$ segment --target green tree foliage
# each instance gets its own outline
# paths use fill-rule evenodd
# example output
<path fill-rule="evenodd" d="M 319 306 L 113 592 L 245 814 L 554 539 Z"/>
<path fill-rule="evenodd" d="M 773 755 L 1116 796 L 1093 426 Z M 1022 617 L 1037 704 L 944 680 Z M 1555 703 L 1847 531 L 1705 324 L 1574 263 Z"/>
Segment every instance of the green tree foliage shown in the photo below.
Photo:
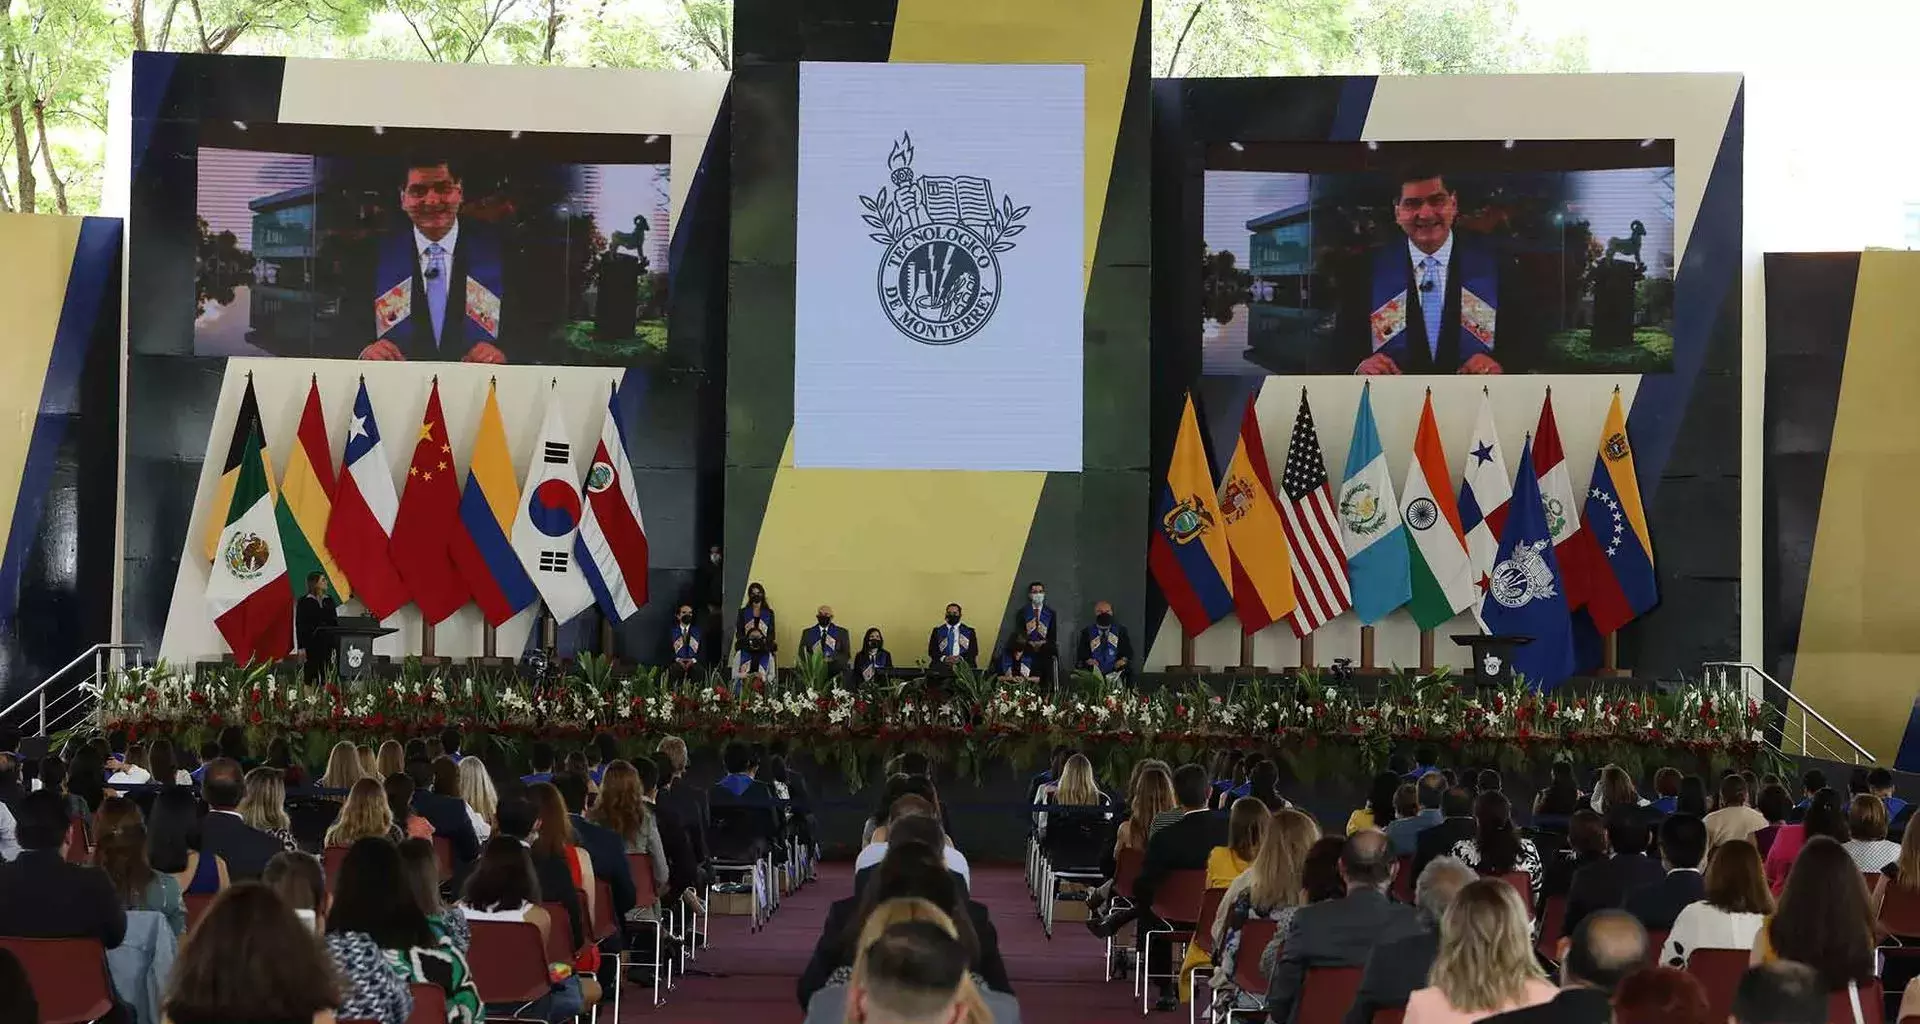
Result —
<path fill-rule="evenodd" d="M 1153 0 L 1154 71 L 1157 75 L 1192 77 L 1313 74 L 1423 74 L 1585 70 L 1586 44 L 1580 36 L 1542 42 L 1520 26 L 1513 0 Z"/>

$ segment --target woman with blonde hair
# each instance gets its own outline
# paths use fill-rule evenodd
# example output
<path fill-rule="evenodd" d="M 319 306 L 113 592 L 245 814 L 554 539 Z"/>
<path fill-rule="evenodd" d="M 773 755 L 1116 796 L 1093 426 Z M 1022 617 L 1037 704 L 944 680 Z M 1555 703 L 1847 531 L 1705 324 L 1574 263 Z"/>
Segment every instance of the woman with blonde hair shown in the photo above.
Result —
<path fill-rule="evenodd" d="M 459 795 L 464 803 L 478 842 L 483 843 L 491 836 L 497 819 L 498 799 L 496 791 L 485 765 L 478 757 L 467 756 L 458 763 Z"/>
<path fill-rule="evenodd" d="M 1206 888 L 1225 890 L 1251 867 L 1265 843 L 1272 824 L 1272 817 L 1265 803 L 1257 797 L 1247 796 L 1234 800 L 1229 813 L 1227 845 L 1212 848 L 1206 866 Z M 1195 942 L 1189 943 L 1180 971 L 1179 982 L 1182 1000 L 1188 998 L 1192 970 L 1210 963 L 1210 954 Z M 1209 927 L 1220 925 L 1225 918 L 1217 911 Z M 1215 935 L 1221 930 L 1215 926 Z"/>
<path fill-rule="evenodd" d="M 871 972 L 868 954 L 894 926 L 917 922 L 931 923 L 955 941 L 961 937 L 952 919 L 931 901 L 917 898 L 898 898 L 879 903 L 864 922 L 857 940 L 854 964 L 847 981 L 830 983 L 816 992 L 808 1002 L 806 1024 L 862 1024 L 867 1018 L 866 1008 L 848 997 L 856 990 L 866 993 Z M 954 999 L 961 1011 L 953 1019 L 954 1024 L 994 1024 L 1017 1017 L 1017 1006 L 1012 997 L 989 989 L 975 976 L 962 970 Z"/>
<path fill-rule="evenodd" d="M 654 920 L 656 916 L 656 897 L 668 886 L 669 868 L 657 821 L 647 800 L 640 773 L 631 763 L 617 758 L 608 765 L 603 775 L 599 799 L 586 815 L 589 821 L 615 832 L 622 839 L 627 853 L 648 856 L 651 865 L 653 890 L 637 892 L 635 904 L 627 913 L 627 919 L 639 921 Z"/>
<path fill-rule="evenodd" d="M 377 758 L 373 748 L 367 745 L 362 745 L 357 748 L 358 758 L 360 762 L 363 776 L 380 776 L 379 767 Z"/>
<path fill-rule="evenodd" d="M 1144 759 L 1135 765 L 1128 787 L 1126 808 L 1127 818 L 1117 827 L 1112 854 L 1113 864 L 1102 864 L 1113 875 L 1117 875 L 1117 863 L 1120 856 L 1130 850 L 1144 853 L 1155 817 L 1178 808 L 1170 771 L 1164 761 Z M 1088 892 L 1089 913 L 1101 910 L 1111 898 L 1115 881 L 1111 876 L 1108 881 Z"/>
<path fill-rule="evenodd" d="M 1429 986 L 1412 992 L 1404 1015 L 1404 1024 L 1467 1024 L 1492 1015 L 1547 1002 L 1557 994 L 1536 960 L 1526 910 L 1516 890 L 1502 879 L 1480 879 L 1462 888 L 1441 919 L 1439 950 L 1428 975 Z"/>
<path fill-rule="evenodd" d="M 244 782 L 244 795 L 236 810 L 248 826 L 271 835 L 281 841 L 285 850 L 291 851 L 299 849 L 291 831 L 291 821 L 284 808 L 285 796 L 284 774 L 278 769 L 267 767 L 257 767 L 247 773 Z"/>
<path fill-rule="evenodd" d="M 1047 795 L 1045 803 L 1052 805 L 1084 807 L 1107 805 L 1110 801 L 1108 796 L 1099 789 L 1090 761 L 1082 754 L 1075 753 L 1067 761 L 1060 778 Z M 1038 829 L 1044 837 L 1048 814 L 1041 812 L 1038 816 Z"/>
<path fill-rule="evenodd" d="M 394 824 L 385 789 L 376 778 L 366 777 L 354 784 L 334 823 L 326 830 L 323 844 L 328 847 L 348 847 L 360 838 L 385 837 L 396 843 L 406 838 Z"/>
<path fill-rule="evenodd" d="M 375 761 L 375 772 L 380 779 L 396 774 L 403 774 L 405 770 L 405 748 L 398 740 L 388 739 L 379 746 Z"/>
<path fill-rule="evenodd" d="M 1228 886 L 1214 924 L 1215 972 L 1212 977 L 1215 1005 L 1227 1009 L 1258 1010 L 1263 1002 L 1262 996 L 1243 996 L 1234 982 L 1243 929 L 1249 920 L 1275 921 L 1277 934 L 1284 935 L 1297 907 L 1304 904 L 1303 871 L 1307 853 L 1320 837 L 1320 828 L 1311 816 L 1290 806 L 1275 814 L 1251 866 Z M 1248 955 L 1257 957 L 1260 951 L 1251 951 Z"/>
<path fill-rule="evenodd" d="M 348 790 L 366 774 L 359 755 L 359 751 L 350 741 L 342 740 L 334 745 L 329 755 L 325 770 L 318 783 L 322 788 Z"/>
<path fill-rule="evenodd" d="M 1640 798 L 1632 778 L 1625 770 L 1616 765 L 1609 764 L 1600 770 L 1594 791 L 1590 797 L 1590 806 L 1595 812 L 1605 816 L 1610 809 L 1628 809 L 1647 805 L 1647 801 Z"/>

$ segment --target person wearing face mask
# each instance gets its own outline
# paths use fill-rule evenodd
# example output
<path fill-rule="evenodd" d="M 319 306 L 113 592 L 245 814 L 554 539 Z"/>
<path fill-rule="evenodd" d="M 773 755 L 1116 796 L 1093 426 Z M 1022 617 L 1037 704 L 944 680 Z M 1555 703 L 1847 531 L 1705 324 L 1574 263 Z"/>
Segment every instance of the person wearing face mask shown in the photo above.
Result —
<path fill-rule="evenodd" d="M 767 602 L 764 587 L 758 581 L 748 585 L 746 604 L 737 611 L 735 629 L 735 651 L 746 651 L 750 635 L 757 633 L 765 653 L 770 654 L 774 651 L 775 621 L 774 611 Z"/>
<path fill-rule="evenodd" d="M 885 648 L 883 634 L 878 628 L 869 628 L 865 633 L 861 648 L 855 656 L 853 662 L 854 671 L 861 681 L 871 681 L 877 678 L 884 678 L 887 671 L 893 667 L 891 655 Z"/>
<path fill-rule="evenodd" d="M 684 601 L 677 609 L 674 622 L 670 625 L 668 638 L 670 662 L 673 676 L 684 678 L 698 673 L 702 655 L 701 629 L 695 624 L 693 605 Z"/>
<path fill-rule="evenodd" d="M 930 664 L 936 668 L 949 672 L 953 671 L 953 666 L 963 662 L 972 668 L 978 665 L 978 645 L 974 629 L 962 622 L 962 608 L 957 602 L 947 605 L 944 622 L 932 630 L 929 637 L 927 652 Z"/>
<path fill-rule="evenodd" d="M 1000 677 L 1006 681 L 1030 685 L 1038 674 L 1036 667 L 1037 659 L 1024 631 L 1017 625 L 1006 641 L 997 664 Z"/>
<path fill-rule="evenodd" d="M 1123 680 L 1129 675 L 1132 655 L 1131 643 L 1126 628 L 1115 621 L 1111 604 L 1103 600 L 1094 604 L 1094 623 L 1080 633 L 1074 661 L 1077 667 L 1092 670 L 1113 681 Z"/>
<path fill-rule="evenodd" d="M 1016 616 L 1016 627 L 1025 637 L 1025 645 L 1032 662 L 1032 675 L 1048 680 L 1052 679 L 1054 662 L 1057 655 L 1057 620 L 1054 610 L 1046 605 L 1046 589 L 1043 583 L 1036 581 L 1028 585 L 1028 605 L 1020 609 Z"/>
<path fill-rule="evenodd" d="M 830 666 L 836 674 L 844 672 L 849 662 L 851 641 L 848 630 L 833 623 L 833 612 L 830 606 L 822 605 L 817 609 L 816 623 L 803 631 L 800 642 L 802 654 L 817 652 Z"/>

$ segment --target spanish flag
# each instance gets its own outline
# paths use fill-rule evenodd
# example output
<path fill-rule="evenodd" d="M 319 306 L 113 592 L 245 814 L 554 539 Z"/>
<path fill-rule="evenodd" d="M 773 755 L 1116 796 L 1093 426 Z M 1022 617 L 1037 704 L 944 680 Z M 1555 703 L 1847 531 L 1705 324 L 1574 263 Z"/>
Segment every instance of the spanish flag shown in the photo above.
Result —
<path fill-rule="evenodd" d="M 216 490 L 209 505 L 211 512 L 203 541 L 203 552 L 209 563 L 213 560 L 222 534 L 241 466 L 250 440 L 262 466 L 269 498 L 274 494 L 272 465 L 263 430 L 251 373 L 249 372 L 242 401 Z"/>
<path fill-rule="evenodd" d="M 1219 501 L 1232 558 L 1232 595 L 1243 632 L 1250 635 L 1292 612 L 1296 605 L 1290 556 L 1255 407 L 1257 393 L 1246 402 L 1235 451 L 1219 490 Z"/>
<path fill-rule="evenodd" d="M 1215 491 L 1192 400 L 1188 394 L 1165 484 L 1156 499 L 1154 532 L 1149 551 L 1150 570 L 1187 635 L 1196 635 L 1234 610 L 1230 555 L 1224 520 Z"/>
<path fill-rule="evenodd" d="M 336 486 L 336 475 L 331 458 L 330 445 L 315 376 L 311 382 L 288 467 L 275 508 L 291 585 L 297 598 L 307 593 L 307 576 L 318 570 L 326 576 L 337 601 L 344 602 L 351 596 L 350 583 L 326 547 L 324 536 Z"/>

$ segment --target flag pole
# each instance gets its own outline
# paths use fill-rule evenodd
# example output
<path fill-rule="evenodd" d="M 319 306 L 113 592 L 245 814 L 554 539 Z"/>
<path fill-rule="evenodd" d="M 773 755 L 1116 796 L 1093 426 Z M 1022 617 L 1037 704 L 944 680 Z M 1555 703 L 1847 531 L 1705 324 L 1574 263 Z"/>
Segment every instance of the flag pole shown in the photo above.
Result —
<path fill-rule="evenodd" d="M 1431 629 L 1425 629 L 1420 632 L 1419 643 L 1419 672 L 1424 675 L 1431 674 L 1435 668 L 1435 631 Z"/>
<path fill-rule="evenodd" d="M 1253 675 L 1263 674 L 1262 669 L 1255 663 L 1253 649 L 1253 634 L 1242 629 L 1239 644 L 1238 664 L 1231 670 L 1236 674 Z"/>
<path fill-rule="evenodd" d="M 422 624 L 422 652 L 421 659 L 423 663 L 432 663 L 437 661 L 435 649 L 435 639 L 436 625 L 425 622 L 423 617 Z"/>
<path fill-rule="evenodd" d="M 1375 669 L 1376 634 L 1375 629 L 1372 625 L 1363 625 L 1360 632 L 1360 671 L 1371 671 Z"/>
<path fill-rule="evenodd" d="M 1300 668 L 1307 669 L 1315 667 L 1313 633 L 1310 632 L 1299 637 Z"/>
<path fill-rule="evenodd" d="M 611 657 L 614 647 L 614 631 L 611 619 L 602 610 L 599 635 L 600 639 L 600 652 L 603 657 Z"/>
<path fill-rule="evenodd" d="M 490 623 L 486 623 L 483 628 L 482 660 L 488 662 L 494 660 L 497 656 L 497 647 L 496 628 Z"/>
<path fill-rule="evenodd" d="M 1601 641 L 1602 654 L 1601 675 L 1607 677 L 1626 676 L 1632 674 L 1618 668 L 1617 633 L 1609 632 L 1602 636 Z"/>

